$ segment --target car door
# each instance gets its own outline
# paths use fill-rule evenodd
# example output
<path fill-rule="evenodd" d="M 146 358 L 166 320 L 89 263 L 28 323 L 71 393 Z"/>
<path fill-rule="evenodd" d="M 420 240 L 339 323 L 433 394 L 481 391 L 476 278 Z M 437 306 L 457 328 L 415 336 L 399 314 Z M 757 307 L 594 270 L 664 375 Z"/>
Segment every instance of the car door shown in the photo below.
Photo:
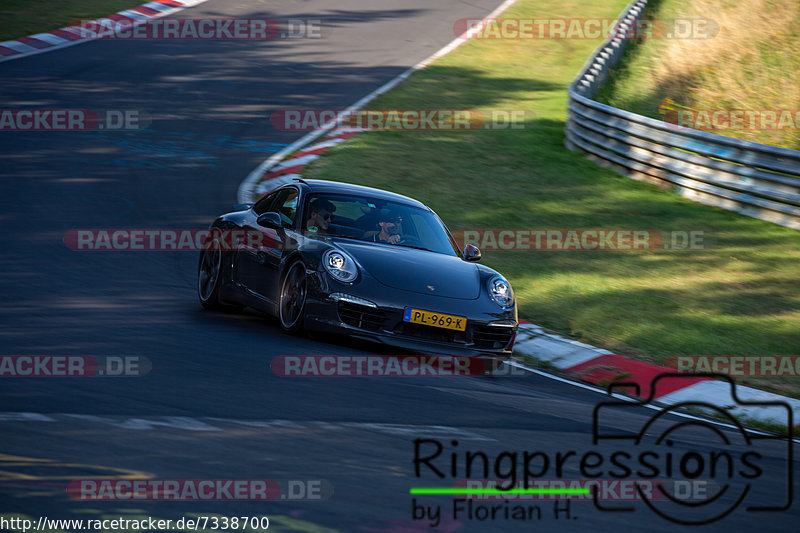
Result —
<path fill-rule="evenodd" d="M 246 236 L 231 243 L 235 250 L 236 258 L 235 262 L 236 280 L 248 290 L 257 294 L 256 287 L 257 278 L 262 274 L 257 255 L 255 250 L 248 249 Z M 266 236 L 256 221 L 258 216 L 269 211 L 280 193 L 279 190 L 265 196 L 258 200 L 241 223 L 243 229 L 255 236 L 260 241 Z"/>
<path fill-rule="evenodd" d="M 281 259 L 287 251 L 287 239 L 294 241 L 287 234 L 287 230 L 291 231 L 295 224 L 299 193 L 298 189 L 290 186 L 280 189 L 269 204 L 253 210 L 253 217 L 247 219 L 244 228 L 250 236 L 257 236 L 250 242 L 257 242 L 258 246 L 244 246 L 239 252 L 239 263 L 242 274 L 241 280 L 248 290 L 268 301 L 274 303 L 276 299 L 280 271 Z M 264 227 L 257 224 L 258 216 L 270 210 L 280 214 L 284 229 L 277 229 Z"/>

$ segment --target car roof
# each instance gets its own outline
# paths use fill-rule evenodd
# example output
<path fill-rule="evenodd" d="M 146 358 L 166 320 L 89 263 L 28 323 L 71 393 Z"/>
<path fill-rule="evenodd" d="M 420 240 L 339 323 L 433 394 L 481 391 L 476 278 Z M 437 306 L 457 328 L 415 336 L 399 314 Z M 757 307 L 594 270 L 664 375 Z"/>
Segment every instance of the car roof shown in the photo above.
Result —
<path fill-rule="evenodd" d="M 354 194 L 364 196 L 370 196 L 374 198 L 430 209 L 422 203 L 412 198 L 395 193 L 379 189 L 363 186 L 342 182 L 336 182 L 327 180 L 309 179 L 303 179 L 299 182 L 306 184 L 310 193 L 329 193 Z"/>

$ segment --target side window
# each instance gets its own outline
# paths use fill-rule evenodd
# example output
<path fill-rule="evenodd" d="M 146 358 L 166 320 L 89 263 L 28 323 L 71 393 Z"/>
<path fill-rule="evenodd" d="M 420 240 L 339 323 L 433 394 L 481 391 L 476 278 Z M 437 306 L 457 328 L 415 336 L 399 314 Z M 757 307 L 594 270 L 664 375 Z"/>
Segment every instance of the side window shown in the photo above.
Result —
<path fill-rule="evenodd" d="M 280 214 L 284 228 L 291 228 L 294 224 L 297 213 L 298 191 L 292 188 L 282 191 L 277 200 L 275 210 Z"/>
<path fill-rule="evenodd" d="M 277 191 L 263 197 L 257 201 L 253 208 L 256 215 L 260 215 L 268 211 L 273 202 L 278 195 L 281 191 Z"/>

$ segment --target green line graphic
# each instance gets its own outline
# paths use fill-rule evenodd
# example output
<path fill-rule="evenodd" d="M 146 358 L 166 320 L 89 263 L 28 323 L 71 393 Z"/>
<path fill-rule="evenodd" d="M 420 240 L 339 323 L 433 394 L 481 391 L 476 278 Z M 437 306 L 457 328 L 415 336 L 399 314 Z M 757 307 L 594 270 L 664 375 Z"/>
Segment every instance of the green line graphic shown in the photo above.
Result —
<path fill-rule="evenodd" d="M 590 488 L 540 488 L 520 489 L 502 490 L 494 488 L 479 489 L 440 487 L 414 487 L 409 490 L 410 495 L 451 495 L 455 494 L 478 495 L 520 495 L 529 494 L 552 495 L 586 495 L 590 494 Z"/>

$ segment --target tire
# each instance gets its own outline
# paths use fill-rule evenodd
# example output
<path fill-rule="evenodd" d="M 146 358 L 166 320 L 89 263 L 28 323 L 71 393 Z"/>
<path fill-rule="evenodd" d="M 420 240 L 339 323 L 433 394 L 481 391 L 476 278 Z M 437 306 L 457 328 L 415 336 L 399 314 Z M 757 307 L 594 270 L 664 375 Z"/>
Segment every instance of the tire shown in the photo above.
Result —
<path fill-rule="evenodd" d="M 282 330 L 292 334 L 298 334 L 303 331 L 304 323 L 304 310 L 307 294 L 306 270 L 302 262 L 296 261 L 289 266 L 282 281 L 279 294 L 278 309 L 278 316 Z"/>
<path fill-rule="evenodd" d="M 212 245 L 210 248 L 202 251 L 199 259 L 198 268 L 198 297 L 202 306 L 206 309 L 211 310 L 218 310 L 221 306 L 219 300 L 219 290 L 221 274 L 222 254 L 216 245 Z"/>
<path fill-rule="evenodd" d="M 222 283 L 224 254 L 221 248 L 219 241 L 215 241 L 211 246 L 201 252 L 198 267 L 198 297 L 202 306 L 207 310 L 228 311 L 233 311 L 242 309 L 240 305 L 233 305 L 223 304 L 220 299 L 220 288 Z"/>

